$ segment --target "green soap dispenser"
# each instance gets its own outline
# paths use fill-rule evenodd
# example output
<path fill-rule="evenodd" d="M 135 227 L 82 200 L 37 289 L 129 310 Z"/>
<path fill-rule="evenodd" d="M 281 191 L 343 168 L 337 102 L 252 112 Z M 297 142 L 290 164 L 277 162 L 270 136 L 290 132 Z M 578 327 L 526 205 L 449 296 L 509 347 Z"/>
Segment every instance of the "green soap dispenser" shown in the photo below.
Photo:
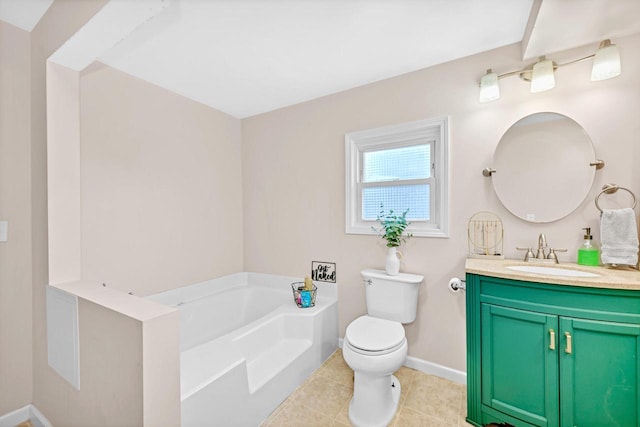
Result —
<path fill-rule="evenodd" d="M 591 234 L 591 228 L 587 227 L 582 229 L 587 233 L 584 236 L 584 241 L 578 250 L 577 264 L 581 265 L 590 266 L 598 266 L 600 263 L 600 251 L 597 245 L 593 241 L 593 237 Z"/>

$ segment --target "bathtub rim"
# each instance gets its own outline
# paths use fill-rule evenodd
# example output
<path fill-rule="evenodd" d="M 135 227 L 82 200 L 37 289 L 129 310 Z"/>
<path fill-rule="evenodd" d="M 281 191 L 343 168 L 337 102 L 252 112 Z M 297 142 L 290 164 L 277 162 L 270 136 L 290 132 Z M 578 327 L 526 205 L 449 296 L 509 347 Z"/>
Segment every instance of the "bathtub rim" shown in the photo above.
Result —
<path fill-rule="evenodd" d="M 278 275 L 274 274 L 250 272 L 239 272 L 188 285 L 175 288 L 147 296 L 144 298 L 174 308 L 188 303 L 242 286 L 264 286 L 275 290 L 284 291 L 291 293 L 290 283 L 304 280 L 299 277 Z M 318 289 L 318 298 L 329 298 L 337 301 L 337 283 L 314 281 Z"/>

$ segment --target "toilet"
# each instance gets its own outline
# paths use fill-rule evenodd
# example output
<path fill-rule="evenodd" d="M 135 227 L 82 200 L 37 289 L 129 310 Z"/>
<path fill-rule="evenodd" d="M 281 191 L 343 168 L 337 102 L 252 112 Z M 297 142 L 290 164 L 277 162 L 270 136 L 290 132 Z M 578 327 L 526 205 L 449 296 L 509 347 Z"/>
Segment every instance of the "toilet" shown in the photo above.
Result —
<path fill-rule="evenodd" d="M 356 319 L 348 325 L 343 342 L 343 356 L 345 361 L 354 372 L 354 393 L 349 406 L 349 419 L 354 426 L 361 427 L 387 426 L 395 415 L 400 397 L 401 386 L 397 378 L 392 374 L 403 365 L 407 355 L 408 348 L 403 325 L 413 322 L 416 316 L 419 288 L 425 277 L 419 275 L 400 273 L 392 277 L 381 270 L 363 270 L 361 273 L 365 287 L 367 314 Z"/>

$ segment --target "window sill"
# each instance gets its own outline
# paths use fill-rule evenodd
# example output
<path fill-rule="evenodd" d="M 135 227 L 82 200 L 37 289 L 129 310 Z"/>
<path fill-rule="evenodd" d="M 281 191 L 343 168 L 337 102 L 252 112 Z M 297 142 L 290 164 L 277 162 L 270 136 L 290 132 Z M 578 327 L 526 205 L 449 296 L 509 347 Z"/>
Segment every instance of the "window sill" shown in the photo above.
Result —
<path fill-rule="evenodd" d="M 449 238 L 448 230 L 444 230 L 436 227 L 410 227 L 406 231 L 407 233 L 411 233 L 413 237 L 443 238 Z M 379 234 L 370 227 L 378 225 L 377 223 L 373 224 L 351 225 L 346 227 L 345 232 L 347 234 L 374 235 L 374 236 Z"/>

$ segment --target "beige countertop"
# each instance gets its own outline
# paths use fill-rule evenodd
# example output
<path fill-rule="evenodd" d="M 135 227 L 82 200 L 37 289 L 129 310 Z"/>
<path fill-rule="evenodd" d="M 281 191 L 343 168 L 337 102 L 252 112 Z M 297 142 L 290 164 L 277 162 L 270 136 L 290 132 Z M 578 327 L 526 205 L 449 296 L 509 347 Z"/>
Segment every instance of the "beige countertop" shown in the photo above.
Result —
<path fill-rule="evenodd" d="M 640 273 L 638 270 L 583 266 L 572 263 L 546 264 L 540 264 L 507 259 L 503 260 L 477 259 L 468 258 L 465 265 L 466 272 L 480 275 L 526 281 L 575 286 L 602 288 L 636 290 L 640 291 Z M 507 268 L 514 266 L 534 266 L 564 269 L 590 273 L 598 275 L 597 277 L 576 277 L 524 272 Z"/>

